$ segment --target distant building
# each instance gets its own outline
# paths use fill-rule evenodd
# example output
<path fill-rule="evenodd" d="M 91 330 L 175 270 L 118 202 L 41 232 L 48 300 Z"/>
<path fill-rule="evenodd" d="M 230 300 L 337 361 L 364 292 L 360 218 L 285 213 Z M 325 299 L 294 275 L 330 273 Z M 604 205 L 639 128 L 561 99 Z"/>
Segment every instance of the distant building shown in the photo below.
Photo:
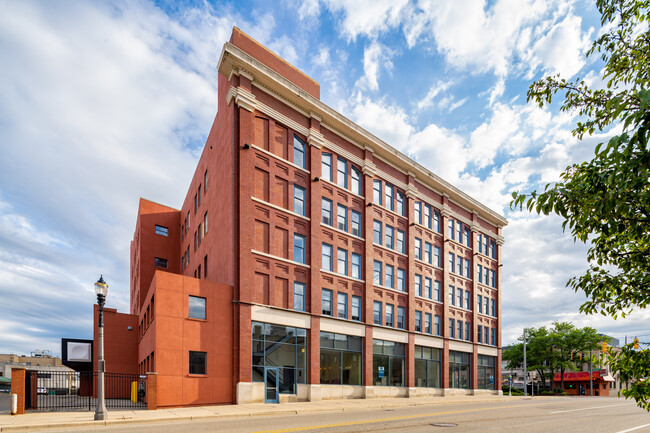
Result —
<path fill-rule="evenodd" d="M 501 265 L 504 218 L 321 102 L 319 84 L 236 28 L 218 60 L 218 113 L 180 210 L 141 199 L 131 249 L 131 314 L 110 311 L 106 317 L 106 370 L 157 372 L 158 406 L 410 396 L 499 393 L 501 357 Z"/>
<path fill-rule="evenodd" d="M 38 374 L 37 387 L 44 390 L 46 382 L 49 386 L 55 386 L 63 388 L 76 387 L 78 382 L 74 370 L 62 365 L 62 360 L 44 351 L 38 351 L 33 353 L 29 356 L 9 354 L 0 354 L 0 377 L 11 378 L 12 368 L 22 367 L 28 370 L 38 370 Z M 68 375 L 63 375 L 57 373 L 70 373 Z M 52 380 L 53 375 L 56 380 Z"/>

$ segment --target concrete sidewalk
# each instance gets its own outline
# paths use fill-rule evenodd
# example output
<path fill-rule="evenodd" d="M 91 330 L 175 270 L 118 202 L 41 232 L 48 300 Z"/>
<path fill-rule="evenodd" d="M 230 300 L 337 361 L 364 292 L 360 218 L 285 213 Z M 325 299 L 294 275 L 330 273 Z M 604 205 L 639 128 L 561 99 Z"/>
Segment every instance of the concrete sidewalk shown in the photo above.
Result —
<path fill-rule="evenodd" d="M 287 415 L 320 412 L 365 411 L 402 407 L 427 405 L 436 406 L 451 404 L 466 404 L 480 402 L 514 401 L 532 398 L 517 396 L 451 396 L 447 397 L 389 398 L 362 400 L 341 400 L 272 404 L 257 404 L 210 406 L 159 409 L 154 411 L 138 410 L 119 410 L 109 411 L 109 419 L 105 421 L 94 421 L 94 412 L 38 412 L 21 415 L 0 415 L 0 432 L 55 428 L 99 426 L 113 426 L 124 424 L 151 423 L 217 419 L 227 417 L 237 417 Z"/>

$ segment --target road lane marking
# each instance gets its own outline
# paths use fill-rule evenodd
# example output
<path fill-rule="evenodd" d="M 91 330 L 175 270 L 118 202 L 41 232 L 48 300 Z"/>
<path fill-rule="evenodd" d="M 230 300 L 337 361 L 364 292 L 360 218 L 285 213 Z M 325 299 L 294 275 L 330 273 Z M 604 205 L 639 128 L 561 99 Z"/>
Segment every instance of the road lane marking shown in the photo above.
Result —
<path fill-rule="evenodd" d="M 587 410 L 605 408 L 621 406 L 629 405 L 627 404 L 618 404 L 616 405 L 609 405 L 592 407 L 575 409 L 569 410 L 555 411 L 549 413 L 553 414 L 570 412 Z"/>
<path fill-rule="evenodd" d="M 615 433 L 625 433 L 640 429 L 646 427 L 650 426 L 650 424 L 645 424 L 647 425 L 643 425 L 639 426 L 624 430 Z"/>
<path fill-rule="evenodd" d="M 343 422 L 330 424 L 299 427 L 261 431 L 255 433 L 285 433 L 309 430 L 314 430 L 328 428 L 330 428 L 366 424 L 420 418 L 424 418 L 433 416 L 463 413 L 502 409 L 507 409 L 523 407 L 533 407 L 557 404 L 557 401 L 550 403 L 516 405 L 481 408 L 439 412 L 426 414 L 410 415 L 367 420 Z"/>

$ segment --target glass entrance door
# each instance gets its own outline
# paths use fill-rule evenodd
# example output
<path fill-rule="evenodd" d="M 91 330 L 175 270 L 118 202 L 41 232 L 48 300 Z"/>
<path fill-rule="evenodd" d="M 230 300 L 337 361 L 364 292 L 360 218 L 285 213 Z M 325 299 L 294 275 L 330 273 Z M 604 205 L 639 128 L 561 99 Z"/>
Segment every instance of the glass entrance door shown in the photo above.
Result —
<path fill-rule="evenodd" d="M 265 367 L 264 372 L 265 394 L 265 403 L 279 403 L 278 377 L 278 367 Z"/>

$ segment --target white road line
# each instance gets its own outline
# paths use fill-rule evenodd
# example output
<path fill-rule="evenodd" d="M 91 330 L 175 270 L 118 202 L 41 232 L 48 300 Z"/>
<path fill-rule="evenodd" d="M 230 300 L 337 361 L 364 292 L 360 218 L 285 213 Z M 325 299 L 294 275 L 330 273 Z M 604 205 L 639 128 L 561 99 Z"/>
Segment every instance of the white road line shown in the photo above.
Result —
<path fill-rule="evenodd" d="M 650 424 L 645 424 L 647 425 L 643 425 L 639 426 L 624 430 L 615 433 L 625 433 L 640 429 L 645 427 L 649 427 L 650 425 Z"/>
<path fill-rule="evenodd" d="M 619 404 L 617 405 L 609 405 L 593 407 L 583 408 L 568 410 L 549 412 L 552 414 L 562 413 L 578 411 L 589 410 L 594 409 L 605 408 L 621 406 L 627 405 L 629 404 Z"/>

